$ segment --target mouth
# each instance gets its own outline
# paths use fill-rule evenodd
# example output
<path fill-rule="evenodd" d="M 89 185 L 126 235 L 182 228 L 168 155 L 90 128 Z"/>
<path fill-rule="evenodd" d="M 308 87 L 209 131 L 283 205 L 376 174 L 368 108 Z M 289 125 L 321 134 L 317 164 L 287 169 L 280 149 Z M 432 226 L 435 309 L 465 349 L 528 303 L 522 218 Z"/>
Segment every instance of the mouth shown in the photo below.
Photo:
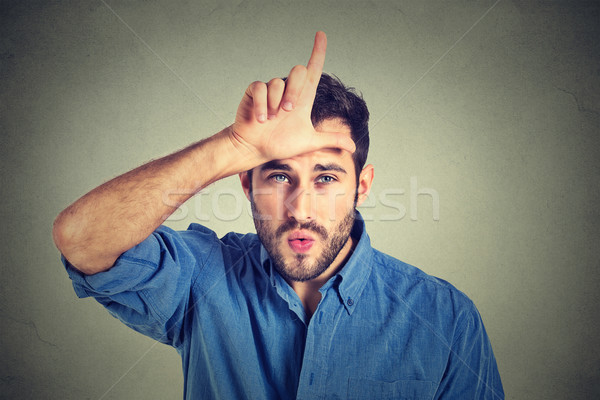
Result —
<path fill-rule="evenodd" d="M 312 247 L 315 241 L 311 235 L 306 232 L 302 231 L 295 231 L 288 235 L 287 239 L 289 247 L 296 253 L 304 253 L 309 251 Z"/>

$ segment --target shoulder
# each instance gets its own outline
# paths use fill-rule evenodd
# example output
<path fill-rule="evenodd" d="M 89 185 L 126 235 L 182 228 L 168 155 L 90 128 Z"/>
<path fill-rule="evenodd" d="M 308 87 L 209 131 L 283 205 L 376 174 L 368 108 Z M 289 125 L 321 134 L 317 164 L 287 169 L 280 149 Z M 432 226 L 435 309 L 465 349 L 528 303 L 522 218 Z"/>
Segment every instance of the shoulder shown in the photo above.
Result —
<path fill-rule="evenodd" d="M 245 264 L 256 263 L 260 256 L 260 242 L 256 234 L 243 234 L 231 232 L 219 238 L 214 231 L 200 224 L 192 223 L 187 230 L 179 231 L 163 225 L 157 228 L 150 237 L 136 249 L 127 253 L 128 258 L 139 258 L 143 256 L 152 260 L 158 265 L 167 260 L 172 260 L 179 265 L 195 265 L 197 272 L 204 270 L 212 270 L 216 273 L 226 267 L 235 267 Z"/>
<path fill-rule="evenodd" d="M 189 249 L 199 249 L 192 251 L 197 254 L 200 250 L 203 254 L 201 258 L 203 261 L 200 269 L 205 270 L 204 274 L 215 275 L 226 273 L 232 277 L 239 275 L 248 268 L 253 269 L 257 268 L 260 264 L 260 253 L 261 243 L 256 234 L 250 233 L 244 233 L 230 232 L 219 238 L 215 232 L 208 228 L 198 224 L 191 224 L 186 231 L 179 232 Z"/>
<path fill-rule="evenodd" d="M 186 231 L 174 231 L 163 226 L 159 229 L 172 235 L 174 234 L 179 235 L 188 246 L 208 248 L 213 251 L 217 250 L 228 251 L 246 251 L 254 248 L 260 245 L 259 239 L 256 234 L 249 233 L 243 234 L 234 232 L 230 232 L 220 238 L 217 235 L 213 230 L 197 223 L 191 223 Z"/>
<path fill-rule="evenodd" d="M 465 312 L 469 313 L 476 312 L 475 306 L 469 297 L 450 283 L 437 277 L 430 275 L 418 268 L 377 250 L 373 249 L 373 279 L 376 285 L 391 296 L 409 304 L 414 304 L 421 308 L 429 308 L 433 311 L 449 313 L 456 315 Z"/>

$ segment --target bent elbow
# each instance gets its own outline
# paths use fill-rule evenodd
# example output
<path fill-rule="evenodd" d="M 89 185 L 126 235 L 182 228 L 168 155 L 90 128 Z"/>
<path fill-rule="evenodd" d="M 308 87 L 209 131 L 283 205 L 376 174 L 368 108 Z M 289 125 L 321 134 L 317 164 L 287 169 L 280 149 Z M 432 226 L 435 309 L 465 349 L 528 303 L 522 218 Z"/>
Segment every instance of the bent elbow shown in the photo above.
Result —
<path fill-rule="evenodd" d="M 52 235 L 55 246 L 74 268 L 87 275 L 92 275 L 109 269 L 114 263 L 117 257 L 112 257 L 105 252 L 94 251 L 92 243 L 83 234 L 82 221 L 74 221 L 68 214 L 68 208 L 58 215 L 53 224 Z"/>
<path fill-rule="evenodd" d="M 55 245 L 60 252 L 64 255 L 66 250 L 68 246 L 69 241 L 72 240 L 72 229 L 70 230 L 66 221 L 65 220 L 65 210 L 58 215 L 54 221 L 52 231 L 52 237 Z"/>

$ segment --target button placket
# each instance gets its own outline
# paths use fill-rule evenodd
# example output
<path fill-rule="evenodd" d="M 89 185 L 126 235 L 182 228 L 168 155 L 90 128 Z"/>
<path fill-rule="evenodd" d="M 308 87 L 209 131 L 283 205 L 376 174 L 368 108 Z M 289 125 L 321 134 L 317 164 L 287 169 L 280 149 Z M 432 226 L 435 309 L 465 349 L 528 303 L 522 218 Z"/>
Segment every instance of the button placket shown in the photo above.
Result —
<path fill-rule="evenodd" d="M 343 311 L 343 307 L 337 298 L 331 297 L 324 293 L 323 296 L 308 325 L 306 342 L 297 398 L 318 399 L 327 397 L 327 393 L 321 393 L 325 386 L 325 382 L 329 372 L 328 357 L 323 356 L 329 353 L 329 347 L 331 331 L 332 317 L 334 313 Z M 334 310 L 331 309 L 333 305 Z"/>

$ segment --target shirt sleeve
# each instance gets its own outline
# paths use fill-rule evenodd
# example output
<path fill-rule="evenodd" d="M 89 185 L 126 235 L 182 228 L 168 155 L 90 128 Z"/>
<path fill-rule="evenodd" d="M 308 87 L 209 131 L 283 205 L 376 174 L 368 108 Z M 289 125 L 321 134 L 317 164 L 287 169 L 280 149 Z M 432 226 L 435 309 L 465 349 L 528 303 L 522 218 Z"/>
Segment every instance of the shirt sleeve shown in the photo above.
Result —
<path fill-rule="evenodd" d="M 216 235 L 210 230 L 177 232 L 162 225 L 144 241 L 121 255 L 109 270 L 92 275 L 86 275 L 76 269 L 62 255 L 62 259 L 78 298 L 93 297 L 114 316 L 133 329 L 158 341 L 177 347 L 182 339 L 182 324 L 189 307 L 191 285 L 215 246 L 217 241 Z M 193 244 L 188 242 L 193 239 Z"/>
<path fill-rule="evenodd" d="M 500 400 L 505 398 L 502 385 L 495 358 L 493 354 L 491 345 L 480 316 L 474 305 L 470 303 L 470 308 L 461 313 L 456 329 L 447 367 L 434 399 L 471 399 Z"/>

